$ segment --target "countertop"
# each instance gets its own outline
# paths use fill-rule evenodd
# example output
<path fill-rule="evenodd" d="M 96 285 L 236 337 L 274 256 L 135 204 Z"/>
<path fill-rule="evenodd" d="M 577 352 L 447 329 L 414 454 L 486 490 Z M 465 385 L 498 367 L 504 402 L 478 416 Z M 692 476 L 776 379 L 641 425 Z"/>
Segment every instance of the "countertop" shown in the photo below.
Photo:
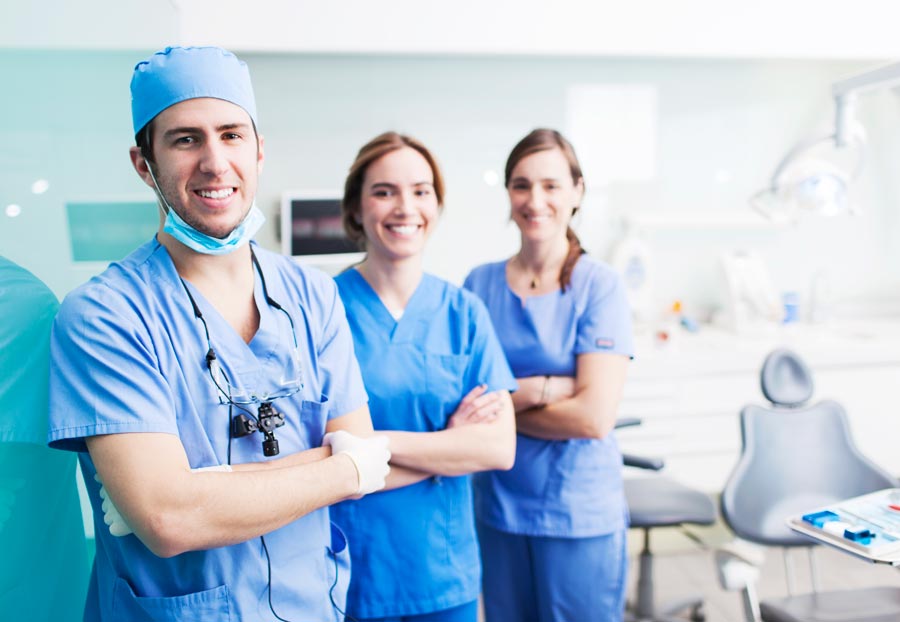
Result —
<path fill-rule="evenodd" d="M 794 349 L 812 368 L 823 369 L 861 365 L 900 364 L 900 318 L 887 318 L 832 321 L 818 324 L 800 323 L 770 326 L 739 334 L 712 325 L 701 325 L 697 332 L 691 333 L 679 326 L 671 329 L 669 338 L 663 342 L 651 330 L 638 331 L 635 340 L 635 355 L 628 377 L 636 379 L 671 379 L 741 372 L 758 372 L 767 354 L 777 348 Z"/>

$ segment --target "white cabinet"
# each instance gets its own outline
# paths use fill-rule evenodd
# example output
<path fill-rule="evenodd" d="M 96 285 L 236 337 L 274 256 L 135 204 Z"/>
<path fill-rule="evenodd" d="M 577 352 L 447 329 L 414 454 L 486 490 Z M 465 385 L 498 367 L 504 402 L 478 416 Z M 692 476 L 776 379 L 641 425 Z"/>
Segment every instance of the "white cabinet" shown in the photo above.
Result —
<path fill-rule="evenodd" d="M 845 406 L 854 438 L 862 452 L 893 474 L 900 476 L 900 398 L 900 322 L 868 323 L 864 332 L 826 326 L 802 328 L 754 338 L 740 338 L 707 328 L 697 335 L 681 335 L 676 347 L 656 350 L 649 341 L 639 343 L 619 411 L 620 417 L 640 417 L 642 426 L 616 432 L 623 452 L 665 458 L 667 475 L 707 492 L 720 492 L 739 456 L 741 444 L 739 414 L 744 404 L 766 404 L 759 385 L 759 370 L 767 353 L 777 347 L 790 347 L 811 366 L 816 390 L 813 400 L 832 399 Z"/>

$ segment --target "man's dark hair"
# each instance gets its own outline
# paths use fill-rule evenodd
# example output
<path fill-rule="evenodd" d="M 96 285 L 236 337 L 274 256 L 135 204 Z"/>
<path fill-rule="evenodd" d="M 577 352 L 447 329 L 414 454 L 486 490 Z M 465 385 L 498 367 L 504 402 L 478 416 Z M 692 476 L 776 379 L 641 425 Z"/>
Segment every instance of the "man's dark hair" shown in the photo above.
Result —
<path fill-rule="evenodd" d="M 139 130 L 135 136 L 135 141 L 143 158 L 151 163 L 155 164 L 152 151 L 152 138 L 153 120 L 150 120 L 144 127 Z"/>

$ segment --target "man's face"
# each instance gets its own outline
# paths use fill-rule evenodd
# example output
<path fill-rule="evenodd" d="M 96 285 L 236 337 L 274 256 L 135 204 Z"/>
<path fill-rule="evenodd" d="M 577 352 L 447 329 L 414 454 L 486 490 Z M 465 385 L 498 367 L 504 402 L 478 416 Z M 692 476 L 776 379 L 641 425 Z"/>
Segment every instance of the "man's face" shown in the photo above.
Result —
<path fill-rule="evenodd" d="M 213 237 L 224 238 L 240 223 L 249 210 L 257 190 L 258 177 L 264 158 L 262 137 L 258 142 L 250 117 L 244 109 L 227 101 L 211 98 L 197 98 L 183 101 L 164 110 L 153 121 L 152 145 L 155 162 L 150 164 L 160 190 L 168 203 L 186 222 L 199 231 Z M 153 187 L 153 182 L 147 170 L 148 163 L 134 146 L 130 154 L 135 168 L 147 184 Z"/>

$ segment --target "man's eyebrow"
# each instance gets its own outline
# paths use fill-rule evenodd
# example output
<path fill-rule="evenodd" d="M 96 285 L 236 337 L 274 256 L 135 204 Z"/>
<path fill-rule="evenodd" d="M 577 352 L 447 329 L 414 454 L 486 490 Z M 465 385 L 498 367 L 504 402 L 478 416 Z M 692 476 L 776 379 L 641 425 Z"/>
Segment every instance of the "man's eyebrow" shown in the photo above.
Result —
<path fill-rule="evenodd" d="M 251 126 L 247 123 L 236 122 L 234 123 L 224 124 L 217 127 L 216 130 L 221 132 L 222 131 L 237 129 L 248 130 Z"/>
<path fill-rule="evenodd" d="M 191 126 L 182 126 L 168 129 L 164 133 L 164 137 L 168 137 L 176 135 L 201 133 L 203 128 Z M 238 123 L 229 123 L 221 125 L 215 128 L 217 132 L 239 129 L 246 130 L 250 128 L 249 124 L 236 122 Z"/>

